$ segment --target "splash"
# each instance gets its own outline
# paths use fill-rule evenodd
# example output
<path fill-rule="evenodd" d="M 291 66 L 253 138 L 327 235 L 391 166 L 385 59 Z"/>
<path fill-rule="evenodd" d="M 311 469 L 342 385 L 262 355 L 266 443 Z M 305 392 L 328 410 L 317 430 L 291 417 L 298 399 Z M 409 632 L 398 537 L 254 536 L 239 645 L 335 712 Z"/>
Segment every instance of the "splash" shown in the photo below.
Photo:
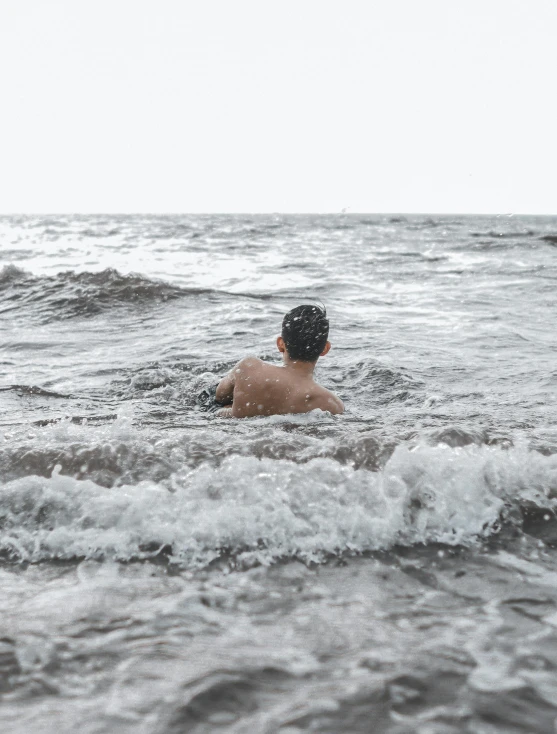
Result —
<path fill-rule="evenodd" d="M 550 507 L 557 492 L 557 458 L 526 451 L 473 446 L 461 448 L 421 446 L 413 450 L 399 446 L 379 473 L 343 465 L 330 458 L 314 459 L 303 465 L 291 461 L 229 455 L 219 467 L 207 463 L 175 472 L 165 484 L 148 481 L 108 489 L 93 482 L 60 475 L 58 466 L 50 477 L 29 476 L 5 483 L 0 490 L 0 548 L 6 557 L 31 561 L 88 557 L 127 560 L 152 557 L 162 550 L 174 561 L 189 567 L 203 567 L 227 552 L 243 561 L 267 564 L 289 556 L 317 563 L 329 554 L 355 553 L 421 543 L 471 544 L 496 532 L 502 516 L 522 503 Z"/>

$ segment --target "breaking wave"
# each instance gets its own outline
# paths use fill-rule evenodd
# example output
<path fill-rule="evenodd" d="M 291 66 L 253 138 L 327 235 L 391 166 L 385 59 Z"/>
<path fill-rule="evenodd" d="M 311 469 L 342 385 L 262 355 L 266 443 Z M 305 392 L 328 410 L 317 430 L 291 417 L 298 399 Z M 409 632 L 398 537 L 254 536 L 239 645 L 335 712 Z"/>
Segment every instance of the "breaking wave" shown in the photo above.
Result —
<path fill-rule="evenodd" d="M 173 472 L 165 482 L 147 481 L 108 488 L 91 480 L 61 475 L 59 464 L 49 477 L 27 476 L 4 483 L 0 490 L 0 551 L 5 558 L 37 562 L 56 559 L 111 558 L 123 561 L 153 557 L 162 554 L 187 567 L 202 567 L 229 553 L 240 563 L 270 563 L 285 557 L 318 563 L 330 554 L 358 553 L 420 543 L 469 544 L 497 533 L 503 520 L 525 507 L 546 508 L 551 514 L 557 494 L 557 455 L 544 456 L 536 452 L 471 445 L 460 448 L 440 446 L 397 447 L 379 472 L 342 464 L 331 458 L 314 458 L 303 465 L 289 460 L 228 455 L 219 466 L 205 462 Z"/>

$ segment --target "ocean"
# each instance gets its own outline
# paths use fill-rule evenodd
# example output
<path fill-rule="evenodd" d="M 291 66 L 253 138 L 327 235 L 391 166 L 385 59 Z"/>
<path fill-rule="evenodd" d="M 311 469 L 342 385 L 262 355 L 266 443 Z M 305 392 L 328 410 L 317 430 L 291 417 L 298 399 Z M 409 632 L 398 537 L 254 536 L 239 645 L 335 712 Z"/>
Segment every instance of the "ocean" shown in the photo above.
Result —
<path fill-rule="evenodd" d="M 267 215 L 1 216 L 0 220 L 0 729 L 3 734 L 191 734 L 358 734 L 555 734 L 557 727 L 557 217 L 487 216 Z M 199 396 L 246 354 L 279 363 L 275 343 L 284 313 L 298 304 L 318 301 L 328 308 L 332 349 L 318 364 L 315 378 L 345 401 L 346 414 L 311 413 L 240 420 L 220 418 L 205 410 Z"/>

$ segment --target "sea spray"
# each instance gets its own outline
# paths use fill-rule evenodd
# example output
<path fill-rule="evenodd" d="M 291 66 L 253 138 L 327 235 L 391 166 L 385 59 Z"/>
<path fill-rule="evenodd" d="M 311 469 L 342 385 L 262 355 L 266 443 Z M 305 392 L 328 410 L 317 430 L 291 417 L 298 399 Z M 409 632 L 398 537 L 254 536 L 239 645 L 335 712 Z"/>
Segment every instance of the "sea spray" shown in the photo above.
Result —
<path fill-rule="evenodd" d="M 219 467 L 208 463 L 173 473 L 165 485 L 147 481 L 109 488 L 60 474 L 58 465 L 50 478 L 31 476 L 5 483 L 0 490 L 0 546 L 5 554 L 24 560 L 69 559 L 79 557 L 129 559 L 154 556 L 163 546 L 173 561 L 192 567 L 205 566 L 222 553 L 256 553 L 258 560 L 267 563 L 293 556 L 308 561 L 320 561 L 329 554 L 387 549 L 396 544 L 407 545 L 422 543 L 470 544 L 495 532 L 507 509 L 526 503 L 552 507 L 557 489 L 557 457 L 524 451 L 472 446 L 461 448 L 419 446 L 414 449 L 399 446 L 380 472 L 352 468 L 325 457 L 300 464 L 291 461 L 228 456 Z"/>

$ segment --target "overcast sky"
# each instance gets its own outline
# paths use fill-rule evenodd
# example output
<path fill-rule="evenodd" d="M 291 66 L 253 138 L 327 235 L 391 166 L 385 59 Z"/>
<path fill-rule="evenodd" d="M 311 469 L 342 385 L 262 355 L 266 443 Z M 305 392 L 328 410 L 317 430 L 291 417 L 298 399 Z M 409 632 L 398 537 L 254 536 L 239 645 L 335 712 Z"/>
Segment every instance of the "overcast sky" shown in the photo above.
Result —
<path fill-rule="evenodd" d="M 439 212 L 557 213 L 557 102 L 557 0 L 0 0 L 0 212 L 207 212 L 304 211 Z"/>

